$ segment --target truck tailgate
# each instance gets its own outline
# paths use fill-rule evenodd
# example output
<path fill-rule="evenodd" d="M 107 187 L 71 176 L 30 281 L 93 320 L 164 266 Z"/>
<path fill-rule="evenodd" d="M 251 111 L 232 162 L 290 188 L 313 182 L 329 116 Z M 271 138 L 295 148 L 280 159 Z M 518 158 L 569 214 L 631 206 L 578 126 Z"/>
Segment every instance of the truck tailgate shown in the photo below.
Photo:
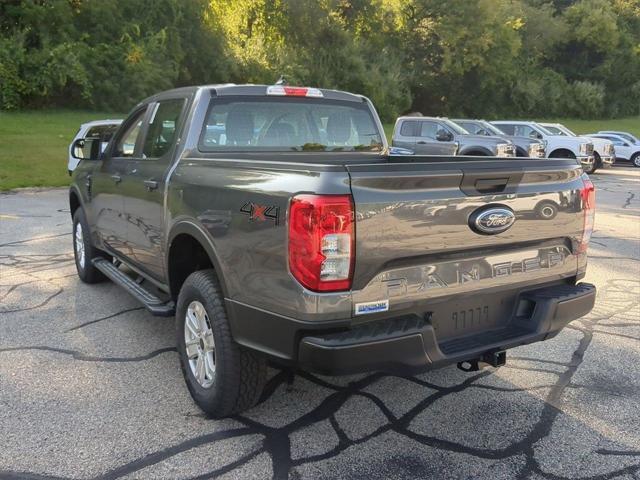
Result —
<path fill-rule="evenodd" d="M 513 287 L 523 284 L 537 285 L 575 276 L 578 270 L 577 246 L 582 236 L 583 216 L 580 195 L 582 170 L 575 160 L 470 158 L 411 157 L 408 163 L 348 165 L 356 213 L 356 261 L 353 299 L 354 305 L 389 300 L 389 311 L 420 311 L 426 302 L 455 294 L 462 310 L 483 307 L 467 297 L 482 290 L 505 291 L 504 285 Z M 477 215 L 494 207 L 511 210 L 516 220 L 506 231 L 492 235 L 479 231 L 474 221 Z"/>

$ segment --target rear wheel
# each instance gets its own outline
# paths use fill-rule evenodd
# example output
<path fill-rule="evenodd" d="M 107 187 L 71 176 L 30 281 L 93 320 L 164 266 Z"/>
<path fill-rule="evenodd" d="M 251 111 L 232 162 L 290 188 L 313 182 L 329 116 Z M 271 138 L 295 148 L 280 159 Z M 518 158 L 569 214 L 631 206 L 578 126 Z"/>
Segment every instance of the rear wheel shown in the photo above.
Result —
<path fill-rule="evenodd" d="M 631 161 L 634 166 L 640 168 L 640 152 L 636 152 L 631 158 Z"/>
<path fill-rule="evenodd" d="M 100 282 L 106 280 L 106 277 L 93 265 L 92 260 L 97 257 L 101 256 L 105 256 L 102 252 L 94 247 L 91 243 L 90 231 L 86 217 L 82 208 L 78 208 L 73 215 L 73 241 L 75 262 L 78 275 L 83 282 L 91 284 Z"/>
<path fill-rule="evenodd" d="M 239 345 L 233 340 L 218 279 L 213 270 L 203 270 L 192 273 L 185 281 L 178 296 L 176 312 L 176 332 L 178 349 L 182 371 L 191 396 L 199 407 L 208 414 L 216 418 L 226 417 L 250 408 L 256 404 L 263 389 L 266 373 L 266 363 L 264 359 Z"/>

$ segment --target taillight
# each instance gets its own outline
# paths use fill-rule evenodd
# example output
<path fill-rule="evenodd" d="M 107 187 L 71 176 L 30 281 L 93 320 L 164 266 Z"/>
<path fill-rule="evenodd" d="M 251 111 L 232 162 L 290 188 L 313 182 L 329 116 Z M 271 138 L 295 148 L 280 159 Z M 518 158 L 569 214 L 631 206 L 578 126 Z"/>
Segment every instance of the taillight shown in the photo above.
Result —
<path fill-rule="evenodd" d="M 584 187 L 580 191 L 581 202 L 584 218 L 582 236 L 578 250 L 581 253 L 586 253 L 590 239 L 593 232 L 595 215 L 595 188 L 591 180 L 585 175 L 582 178 Z"/>
<path fill-rule="evenodd" d="M 323 97 L 322 91 L 316 88 L 300 87 L 278 85 L 275 85 L 267 87 L 267 95 L 287 96 L 313 97 L 318 98 Z"/>
<path fill-rule="evenodd" d="M 289 267 L 292 274 L 303 286 L 310 290 L 324 292 L 331 291 L 350 290 L 352 281 L 355 253 L 354 210 L 352 197 L 348 195 L 299 195 L 292 198 L 289 213 L 289 241 L 288 245 Z"/>

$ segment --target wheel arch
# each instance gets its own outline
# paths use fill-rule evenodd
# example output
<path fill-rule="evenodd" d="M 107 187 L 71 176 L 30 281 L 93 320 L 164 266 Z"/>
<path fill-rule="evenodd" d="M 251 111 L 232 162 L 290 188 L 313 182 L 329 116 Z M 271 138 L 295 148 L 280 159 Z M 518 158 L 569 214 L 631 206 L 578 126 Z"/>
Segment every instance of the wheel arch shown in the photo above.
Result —
<path fill-rule="evenodd" d="M 224 297 L 228 297 L 228 290 L 219 259 L 212 241 L 204 228 L 191 220 L 182 220 L 173 225 L 169 233 L 168 238 L 165 259 L 165 266 L 167 274 L 167 283 L 170 289 L 171 296 L 176 300 L 180 288 L 190 273 L 193 273 L 194 269 L 203 259 L 198 257 L 202 251 L 205 255 L 209 263 L 209 267 L 214 269 L 219 281 Z M 191 242 L 191 246 L 196 248 L 189 256 L 192 263 L 188 263 L 185 270 L 176 270 L 176 256 L 182 250 L 175 250 L 186 247 L 184 242 Z"/>
<path fill-rule="evenodd" d="M 576 154 L 571 150 L 567 148 L 561 147 L 553 150 L 548 156 L 548 158 L 576 158 Z"/>
<path fill-rule="evenodd" d="M 78 191 L 72 186 L 69 190 L 69 204 L 70 214 L 72 218 L 74 214 L 77 209 L 83 207 L 82 197 Z"/>
<path fill-rule="evenodd" d="M 525 149 L 521 147 L 516 145 L 516 157 L 529 157 L 529 153 Z"/>
<path fill-rule="evenodd" d="M 485 147 L 477 146 L 472 146 L 461 149 L 459 155 L 465 155 L 486 156 L 494 156 L 493 152 Z"/>

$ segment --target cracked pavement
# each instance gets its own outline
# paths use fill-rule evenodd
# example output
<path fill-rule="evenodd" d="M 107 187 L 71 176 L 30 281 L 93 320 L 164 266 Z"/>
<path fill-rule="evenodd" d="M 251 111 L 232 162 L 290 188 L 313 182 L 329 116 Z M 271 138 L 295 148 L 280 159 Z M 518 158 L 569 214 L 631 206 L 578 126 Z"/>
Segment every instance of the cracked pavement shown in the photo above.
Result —
<path fill-rule="evenodd" d="M 270 380 L 258 407 L 226 421 L 207 419 L 190 399 L 180 372 L 173 340 L 173 318 L 153 318 L 125 292 L 110 282 L 86 286 L 75 276 L 66 190 L 21 191 L 0 195 L 0 479 L 235 478 L 342 478 L 375 479 L 414 478 L 640 479 L 640 196 L 640 169 L 618 167 L 592 176 L 597 189 L 597 216 L 586 280 L 599 286 L 595 309 L 550 341 L 510 350 L 506 367 L 465 374 L 453 366 L 413 376 L 398 376 L 376 373 L 344 377 L 325 377 L 270 369 Z"/>

